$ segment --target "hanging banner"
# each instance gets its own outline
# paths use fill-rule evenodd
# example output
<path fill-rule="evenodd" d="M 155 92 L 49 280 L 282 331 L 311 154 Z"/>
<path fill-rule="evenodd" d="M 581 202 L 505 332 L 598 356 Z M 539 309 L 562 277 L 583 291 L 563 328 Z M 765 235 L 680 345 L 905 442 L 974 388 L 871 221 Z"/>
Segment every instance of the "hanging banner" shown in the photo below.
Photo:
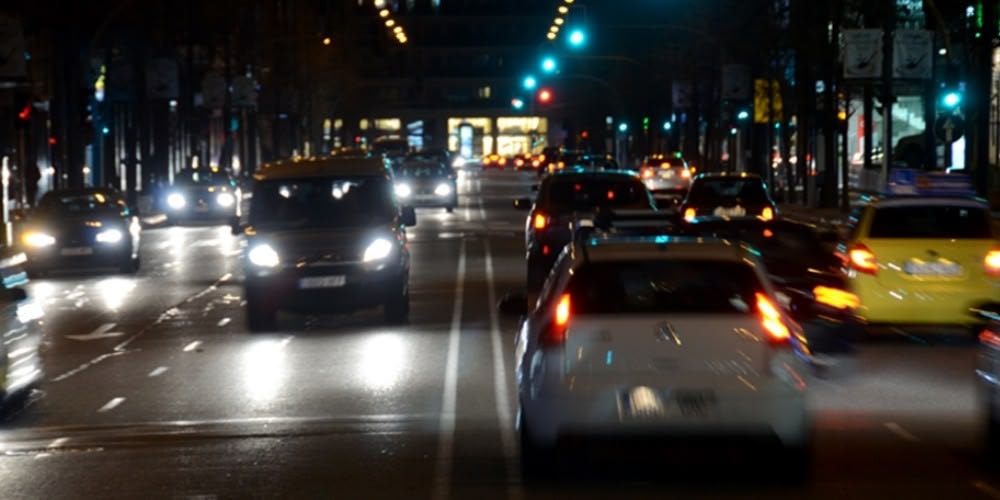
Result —
<path fill-rule="evenodd" d="M 915 79 L 931 79 L 933 74 L 933 32 L 925 30 L 897 30 L 894 36 L 893 51 L 893 74 L 894 78 Z"/>
<path fill-rule="evenodd" d="M 751 71 L 749 66 L 736 64 L 723 65 L 721 74 L 722 90 L 721 95 L 723 100 L 747 100 L 751 98 Z"/>
<path fill-rule="evenodd" d="M 694 89 L 691 81 L 674 81 L 672 87 L 672 98 L 674 107 L 680 109 L 687 109 L 693 107 L 694 103 Z"/>
<path fill-rule="evenodd" d="M 882 77 L 883 55 L 883 30 L 869 29 L 843 31 L 844 49 L 844 77 L 848 79 L 874 79 Z"/>
<path fill-rule="evenodd" d="M 783 103 L 780 90 L 780 85 L 777 80 L 757 79 L 754 82 L 754 123 L 763 124 L 782 121 Z"/>

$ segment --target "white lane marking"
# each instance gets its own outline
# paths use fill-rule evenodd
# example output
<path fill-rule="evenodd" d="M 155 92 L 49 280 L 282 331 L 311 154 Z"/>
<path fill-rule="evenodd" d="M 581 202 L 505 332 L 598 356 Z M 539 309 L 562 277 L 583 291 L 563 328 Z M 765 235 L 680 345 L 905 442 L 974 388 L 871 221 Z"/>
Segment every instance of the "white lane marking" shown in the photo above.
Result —
<path fill-rule="evenodd" d="M 227 317 L 220 319 L 216 326 L 220 327 L 224 327 L 231 322 L 231 318 Z"/>
<path fill-rule="evenodd" d="M 51 382 L 60 382 L 78 374 L 108 358 L 124 354 L 127 352 L 123 350 L 115 350 L 115 351 L 103 354 L 73 369 L 63 373 L 53 378 Z"/>
<path fill-rule="evenodd" d="M 907 441 L 914 442 L 919 442 L 920 440 L 917 436 L 904 429 L 902 426 L 897 423 L 893 422 L 886 422 L 882 425 L 888 430 L 894 434 Z"/>
<path fill-rule="evenodd" d="M 148 377 L 155 377 L 159 376 L 168 371 L 168 367 L 164 366 L 160 366 L 149 372 Z"/>
<path fill-rule="evenodd" d="M 117 337 L 124 335 L 124 332 L 112 332 L 111 330 L 118 326 L 114 323 L 107 323 L 100 326 L 88 334 L 82 335 L 66 335 L 65 337 L 69 339 L 81 341 L 86 341 Z"/>
<path fill-rule="evenodd" d="M 101 413 L 110 411 L 123 403 L 127 399 L 123 397 L 117 397 L 112 399 L 99 409 L 97 411 Z"/>
<path fill-rule="evenodd" d="M 973 487 L 977 489 L 986 495 L 995 500 L 1000 500 L 1000 491 L 984 481 L 975 481 L 971 483 Z"/>
<path fill-rule="evenodd" d="M 507 492 L 510 499 L 523 499 L 523 492 L 518 486 L 520 480 L 518 472 L 520 467 L 517 458 L 508 390 L 506 366 L 503 351 L 497 307 L 492 253 L 489 239 L 484 239 L 486 263 L 487 297 L 490 319 L 490 332 L 494 371 L 494 381 L 496 408 L 500 433 L 502 450 L 505 462 L 508 488 Z"/>
<path fill-rule="evenodd" d="M 193 351 L 197 349 L 202 345 L 202 341 L 194 341 L 186 345 L 183 349 L 183 351 L 188 352 L 189 352 Z"/>
<path fill-rule="evenodd" d="M 69 441 L 69 437 L 61 437 L 56 439 L 55 439 L 48 444 L 46 447 L 50 449 L 55 448 L 59 448 Z"/>
<path fill-rule="evenodd" d="M 466 241 L 461 239 L 459 250 L 459 256 L 453 309 L 446 362 L 445 380 L 442 398 L 442 407 L 439 419 L 439 436 L 431 498 L 435 500 L 445 500 L 449 497 L 451 483 L 456 411 L 458 356 L 462 314 L 464 303 L 464 286 L 466 270 Z"/>

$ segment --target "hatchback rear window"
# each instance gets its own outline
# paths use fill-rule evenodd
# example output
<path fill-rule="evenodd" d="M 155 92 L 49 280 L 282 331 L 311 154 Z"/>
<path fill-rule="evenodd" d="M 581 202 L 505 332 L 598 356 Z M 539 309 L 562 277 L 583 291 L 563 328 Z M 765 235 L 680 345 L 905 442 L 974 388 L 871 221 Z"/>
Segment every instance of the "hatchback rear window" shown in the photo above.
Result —
<path fill-rule="evenodd" d="M 753 268 L 742 262 L 722 262 L 715 260 L 686 260 L 671 260 L 610 262 L 596 262 L 579 269 L 568 286 L 568 290 L 572 297 L 574 313 L 587 314 L 699 313 L 726 313 L 751 314 L 754 309 L 755 293 L 763 289 Z"/>
<path fill-rule="evenodd" d="M 725 178 L 723 179 L 704 179 L 696 180 L 692 185 L 688 197 L 690 201 L 698 203 L 703 202 L 713 202 L 720 200 L 738 199 L 745 203 L 769 203 L 769 198 L 761 179 Z"/>
<path fill-rule="evenodd" d="M 870 238 L 909 238 L 988 239 L 992 238 L 991 215 L 984 209 L 966 206 L 899 206 L 879 208 L 875 213 L 869 234 Z"/>
<path fill-rule="evenodd" d="M 631 179 L 587 178 L 565 178 L 554 182 L 549 186 L 548 195 L 548 203 L 550 208 L 558 211 L 591 210 L 599 206 L 638 208 L 650 208 L 649 196 L 645 185 L 640 181 Z"/>

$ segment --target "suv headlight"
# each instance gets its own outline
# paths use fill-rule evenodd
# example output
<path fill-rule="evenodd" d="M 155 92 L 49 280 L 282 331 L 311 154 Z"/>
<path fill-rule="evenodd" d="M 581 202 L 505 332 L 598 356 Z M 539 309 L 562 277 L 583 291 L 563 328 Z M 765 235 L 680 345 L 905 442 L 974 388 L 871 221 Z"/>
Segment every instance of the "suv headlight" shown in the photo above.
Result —
<path fill-rule="evenodd" d="M 123 235 L 121 231 L 117 229 L 108 229 L 97 233 L 96 237 L 96 241 L 100 243 L 104 243 L 111 244 L 121 242 Z"/>
<path fill-rule="evenodd" d="M 39 248 L 50 246 L 55 243 L 55 238 L 52 236 L 42 232 L 33 231 L 26 233 L 23 237 L 23 241 L 27 246 Z"/>
<path fill-rule="evenodd" d="M 412 188 L 408 184 L 400 183 L 395 186 L 395 194 L 399 197 L 404 198 L 409 197 L 412 193 Z"/>
<path fill-rule="evenodd" d="M 179 209 L 183 208 L 186 204 L 186 199 L 182 194 L 178 193 L 171 193 L 167 198 L 167 203 L 169 207 L 175 209 Z"/>
<path fill-rule="evenodd" d="M 451 194 L 451 188 L 447 183 L 442 183 L 437 185 L 434 191 L 435 195 L 442 197 L 447 196 Z"/>
<path fill-rule="evenodd" d="M 235 196 L 228 192 L 223 192 L 218 194 L 216 198 L 216 202 L 223 207 L 228 207 L 232 206 L 235 202 Z"/>
<path fill-rule="evenodd" d="M 276 251 L 270 246 L 266 244 L 261 244 L 251 248 L 247 255 L 250 262 L 255 265 L 261 267 L 275 267 L 279 265 L 280 259 Z"/>
<path fill-rule="evenodd" d="M 389 241 L 383 238 L 379 238 L 372 242 L 365 250 L 363 257 L 363 262 L 369 262 L 383 259 L 389 256 L 393 248 L 393 244 Z"/>

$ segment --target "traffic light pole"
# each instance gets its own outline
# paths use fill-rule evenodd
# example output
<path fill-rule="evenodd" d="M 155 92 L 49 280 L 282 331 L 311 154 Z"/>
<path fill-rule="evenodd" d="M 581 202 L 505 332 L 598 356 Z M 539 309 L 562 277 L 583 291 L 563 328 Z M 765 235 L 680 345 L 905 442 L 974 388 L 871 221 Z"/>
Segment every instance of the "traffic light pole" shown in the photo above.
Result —
<path fill-rule="evenodd" d="M 894 98 L 893 91 L 893 34 L 895 27 L 895 0 L 886 0 L 887 7 L 885 26 L 883 37 L 883 57 L 881 101 L 882 105 L 883 137 L 882 160 L 878 186 L 879 190 L 887 187 L 889 169 L 892 156 L 892 111 Z"/>

